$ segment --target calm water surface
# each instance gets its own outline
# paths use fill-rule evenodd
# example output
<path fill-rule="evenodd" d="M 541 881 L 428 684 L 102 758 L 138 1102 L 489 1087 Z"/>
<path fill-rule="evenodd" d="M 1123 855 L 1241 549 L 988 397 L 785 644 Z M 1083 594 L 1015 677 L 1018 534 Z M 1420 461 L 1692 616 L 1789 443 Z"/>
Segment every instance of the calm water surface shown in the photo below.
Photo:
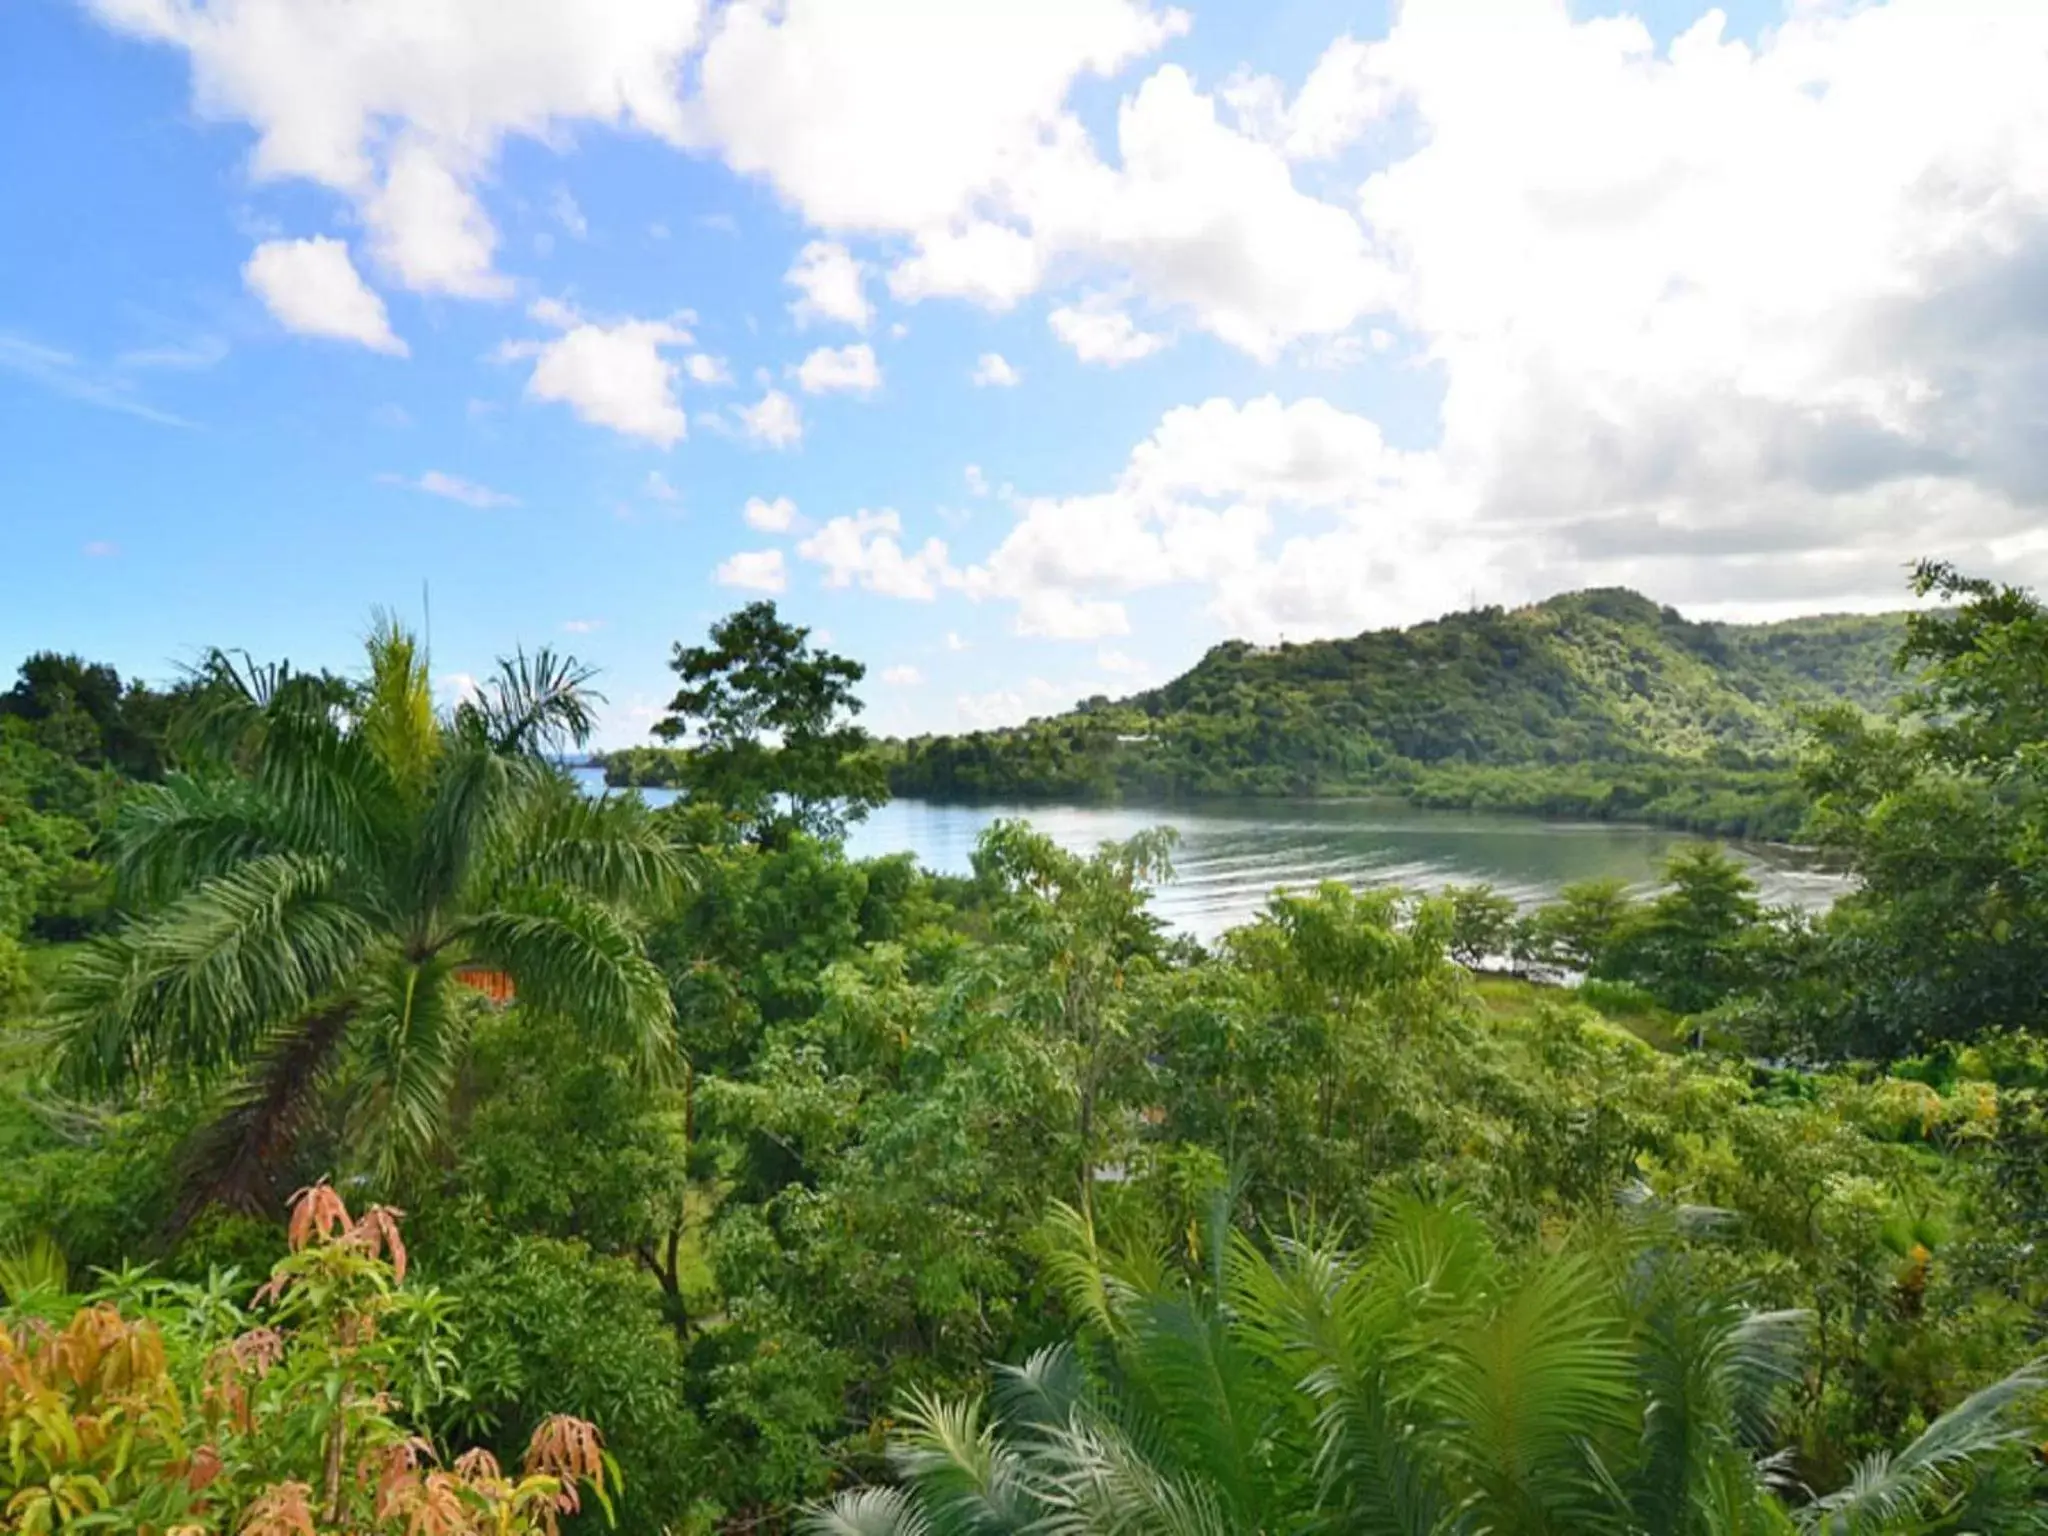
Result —
<path fill-rule="evenodd" d="M 998 818 L 1024 818 L 1065 847 L 1081 852 L 1152 826 L 1171 825 L 1180 832 L 1175 878 L 1154 896 L 1155 910 L 1174 927 L 1205 941 L 1251 918 L 1272 891 L 1337 879 L 1356 887 L 1396 885 L 1424 891 L 1452 883 L 1488 882 L 1525 905 L 1545 900 L 1570 881 L 1612 876 L 1648 888 L 1671 848 L 1687 839 L 1683 834 L 1645 827 L 1419 809 L 1395 802 L 1232 800 L 1170 806 L 965 805 L 896 800 L 876 811 L 848 835 L 849 852 L 858 858 L 909 851 L 926 867 L 944 873 L 965 873 L 979 833 Z M 1822 908 L 1846 887 L 1846 880 L 1792 849 L 1733 843 L 1725 845 L 1749 866 L 1766 902 Z M 602 789 L 601 774 L 589 769 L 578 775 L 592 789 Z M 671 791 L 642 791 L 653 804 L 673 799 Z"/>

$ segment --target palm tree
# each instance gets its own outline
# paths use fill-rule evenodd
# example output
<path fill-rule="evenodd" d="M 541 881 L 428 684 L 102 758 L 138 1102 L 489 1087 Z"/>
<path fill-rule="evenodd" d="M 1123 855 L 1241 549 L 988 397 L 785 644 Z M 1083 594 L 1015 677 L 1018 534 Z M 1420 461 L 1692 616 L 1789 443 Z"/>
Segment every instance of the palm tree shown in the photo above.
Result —
<path fill-rule="evenodd" d="M 547 651 L 512 657 L 451 713 L 434 708 L 425 657 L 411 634 L 381 615 L 367 640 L 368 675 L 356 681 L 211 653 L 186 736 L 197 769 L 136 792 L 112 837 L 111 859 L 133 919 L 83 952 L 58 992 L 55 1022 L 61 1069 L 83 1090 L 107 1093 L 165 1081 L 186 1089 L 232 1083 L 225 1108 L 196 1146 L 193 1193 L 250 1209 L 276 1202 L 283 1161 L 318 1107 L 338 1110 L 348 1155 L 385 1184 L 441 1136 L 476 1001 L 457 973 L 478 966 L 509 976 L 520 1007 L 573 1016 L 597 1045 L 662 1071 L 673 1057 L 672 1009 L 662 976 L 643 954 L 632 913 L 677 882 L 676 859 L 637 801 L 585 800 L 546 754 L 587 740 L 592 724 L 589 670 Z"/>
<path fill-rule="evenodd" d="M 1792 1507 L 1773 1488 L 1782 1464 L 1764 1453 L 1776 1391 L 1796 1372 L 1804 1315 L 1750 1312 L 1699 1293 L 1679 1251 L 1638 1239 L 1615 1252 L 1596 1244 L 1521 1260 L 1499 1253 L 1470 1209 L 1395 1199 L 1386 1204 L 1364 1254 L 1288 1242 L 1270 1256 L 1238 1234 L 1211 1243 L 1208 1282 L 1195 1286 L 1147 1255 L 1104 1255 L 1086 1218 L 1068 1211 L 1052 1270 L 1085 1322 L 1080 1338 L 999 1370 L 988 1404 L 914 1397 L 890 1456 L 902 1486 L 856 1490 L 806 1517 L 809 1536 L 1141 1536 L 1231 1536 L 1311 1530 L 1391 1536 L 1548 1536 L 1594 1531 L 1650 1536 L 1834 1536 L 1914 1529 L 1958 1496 L 1957 1473 L 2024 1437 L 2018 1409 L 2048 1388 L 2041 1364 L 2030 1365 L 1958 1406 L 1898 1455 L 1867 1461 L 1846 1490 Z"/>

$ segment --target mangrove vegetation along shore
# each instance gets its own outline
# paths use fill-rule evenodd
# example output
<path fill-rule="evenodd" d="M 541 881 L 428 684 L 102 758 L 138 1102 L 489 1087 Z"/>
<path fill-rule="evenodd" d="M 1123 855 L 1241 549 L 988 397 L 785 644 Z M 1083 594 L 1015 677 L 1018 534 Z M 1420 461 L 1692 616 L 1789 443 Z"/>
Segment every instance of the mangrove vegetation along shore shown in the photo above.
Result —
<path fill-rule="evenodd" d="M 513 657 L 459 710 L 436 710 L 413 638 L 383 625 L 356 673 L 300 674 L 216 655 L 176 692 L 72 686 L 93 668 L 39 657 L 0 703 L 0 1434 L 0 1505 L 14 1524 L 274 1535 L 430 1530 L 792 1531 L 1441 1529 L 1452 1513 L 1494 1531 L 2024 1531 L 2039 1523 L 2048 1221 L 2048 617 L 2034 597 L 1931 566 L 1919 581 L 1952 604 L 1906 621 L 1911 683 L 1895 724 L 1850 705 L 1811 718 L 1799 761 L 1814 834 L 1854 866 L 1859 887 L 1822 916 L 1773 911 L 1715 850 L 1682 850 L 1651 898 L 1593 881 L 1528 914 L 1488 889 L 1286 895 L 1210 947 L 1164 934 L 1144 893 L 1175 853 L 1161 833 L 1072 854 L 1019 822 L 991 828 L 964 878 L 844 854 L 844 826 L 887 792 L 854 719 L 862 673 L 760 603 L 679 652 L 672 732 L 699 744 L 675 806 L 578 796 L 555 762 L 589 732 L 588 674 L 564 657 Z M 1474 975 L 1497 954 L 1572 989 Z"/>

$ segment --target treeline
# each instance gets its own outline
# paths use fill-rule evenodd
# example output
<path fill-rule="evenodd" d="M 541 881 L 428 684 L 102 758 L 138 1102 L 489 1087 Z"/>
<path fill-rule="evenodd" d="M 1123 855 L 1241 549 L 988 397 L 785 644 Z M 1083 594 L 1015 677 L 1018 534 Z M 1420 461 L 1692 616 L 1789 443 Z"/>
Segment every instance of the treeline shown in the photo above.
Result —
<path fill-rule="evenodd" d="M 1925 675 L 1896 726 L 1847 708 L 1819 722 L 1802 783 L 1860 888 L 1817 920 L 1762 910 L 1738 867 L 1707 849 L 1684 852 L 1655 893 L 1586 885 L 1527 915 L 1492 893 L 1297 892 L 1207 949 L 1162 931 L 1145 898 L 1173 855 L 1160 833 L 1077 855 L 1015 822 L 991 830 L 960 880 L 845 855 L 838 834 L 880 791 L 850 711 L 860 671 L 756 604 L 678 654 L 673 729 L 701 742 L 677 805 L 579 796 L 553 763 L 589 730 L 582 671 L 562 658 L 513 658 L 456 712 L 437 712 L 412 638 L 380 628 L 358 677 L 304 676 L 213 657 L 174 728 L 161 782 L 118 781 L 89 839 L 106 902 L 86 943 L 47 948 L 0 1041 L 0 1506 L 59 1527 L 284 1533 L 585 1529 L 655 1532 L 1347 1529 L 2025 1531 L 2038 1518 L 2048 1226 L 2048 899 L 2043 882 L 2048 620 L 2033 597 L 1926 570 L 1953 607 L 1914 619 L 1905 644 Z M 1477 973 L 1502 961 L 1576 989 Z"/>
<path fill-rule="evenodd" d="M 1756 627 L 1693 623 L 1628 591 L 1589 591 L 1518 610 L 1482 609 L 1418 626 L 1305 645 L 1219 645 L 1181 679 L 1121 702 L 1092 698 L 1070 713 L 1011 729 L 891 742 L 887 764 L 893 791 L 927 798 L 1168 800 L 1213 795 L 1405 794 L 1424 802 L 1658 821 L 1702 831 L 1781 837 L 1803 813 L 1791 773 L 1797 712 L 1844 701 L 1877 710 L 1903 686 L 1892 664 L 1905 630 L 1900 616 L 1817 618 Z"/>

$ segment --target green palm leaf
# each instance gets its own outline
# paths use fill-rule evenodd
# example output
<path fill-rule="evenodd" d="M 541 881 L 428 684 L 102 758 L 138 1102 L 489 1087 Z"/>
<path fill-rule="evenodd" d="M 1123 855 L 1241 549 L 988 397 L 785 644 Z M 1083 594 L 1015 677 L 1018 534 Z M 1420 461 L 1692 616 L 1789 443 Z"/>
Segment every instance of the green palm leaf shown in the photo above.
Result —
<path fill-rule="evenodd" d="M 1972 1461 L 2024 1440 L 2028 1427 L 2017 1412 L 2048 1391 L 2048 1359 L 2033 1361 L 1979 1391 L 1935 1421 L 1917 1438 L 1898 1453 L 1873 1455 L 1860 1462 L 1847 1485 L 1798 1512 L 1802 1527 L 1831 1536 L 1880 1531 L 1908 1520 L 1931 1501 L 1952 1489 L 1956 1476 Z"/>

